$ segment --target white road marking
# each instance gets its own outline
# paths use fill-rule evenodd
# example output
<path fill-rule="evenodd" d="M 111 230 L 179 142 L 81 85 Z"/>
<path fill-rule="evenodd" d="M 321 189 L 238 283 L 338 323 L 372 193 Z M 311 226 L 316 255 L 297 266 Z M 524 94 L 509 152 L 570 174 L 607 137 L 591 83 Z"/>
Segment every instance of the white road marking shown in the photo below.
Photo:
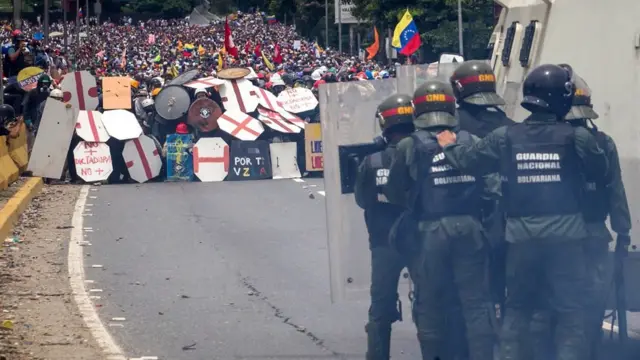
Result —
<path fill-rule="evenodd" d="M 90 199 L 97 199 L 97 196 L 89 196 Z"/>
<path fill-rule="evenodd" d="M 126 321 L 126 318 L 122 317 L 115 317 L 110 320 L 114 321 Z"/>
<path fill-rule="evenodd" d="M 85 204 L 85 206 L 90 207 L 94 206 L 94 204 Z"/>
<path fill-rule="evenodd" d="M 95 264 L 90 266 L 93 268 L 101 268 L 104 266 L 102 265 Z"/>
<path fill-rule="evenodd" d="M 85 283 L 90 284 L 94 283 L 96 281 L 92 280 L 84 280 Z"/>
<path fill-rule="evenodd" d="M 93 300 L 97 300 L 101 299 L 101 296 L 91 295 L 93 296 L 89 296 L 89 298 Z"/>
<path fill-rule="evenodd" d="M 99 292 L 103 292 L 103 290 L 101 289 L 91 289 L 88 291 L 92 293 Z"/>
<path fill-rule="evenodd" d="M 131 358 L 128 360 L 156 360 L 160 359 L 156 356 L 142 356 L 144 357 L 136 358 Z"/>
<path fill-rule="evenodd" d="M 81 215 L 86 216 L 93 216 L 93 214 L 91 213 L 84 213 Z"/>
<path fill-rule="evenodd" d="M 75 208 L 74 214 L 72 219 L 71 240 L 69 243 L 68 266 L 70 285 L 76 303 L 85 323 L 91 332 L 96 341 L 102 349 L 105 354 L 105 360 L 126 360 L 127 358 L 108 332 L 100 319 L 92 302 L 85 288 L 85 276 L 83 247 L 77 244 L 83 239 L 83 213 L 90 187 L 85 185 L 81 190 Z M 97 189 L 90 189 L 96 192 Z"/>
<path fill-rule="evenodd" d="M 114 323 L 109 323 L 109 327 L 122 327 L 123 329 L 124 325 L 125 324 Z"/>
<path fill-rule="evenodd" d="M 604 321 L 602 324 L 602 329 L 616 333 L 619 333 L 619 327 L 616 325 L 611 326 L 611 323 Z M 633 330 L 628 329 L 628 337 L 636 339 L 640 339 L 640 333 L 637 332 Z"/>
<path fill-rule="evenodd" d="M 300 178 L 292 178 L 293 181 L 300 183 L 304 183 L 305 181 Z"/>
<path fill-rule="evenodd" d="M 325 196 L 326 196 L 325 191 L 317 191 L 320 195 Z"/>
<path fill-rule="evenodd" d="M 84 231 L 93 230 L 93 228 L 91 227 L 84 227 L 83 229 Z"/>

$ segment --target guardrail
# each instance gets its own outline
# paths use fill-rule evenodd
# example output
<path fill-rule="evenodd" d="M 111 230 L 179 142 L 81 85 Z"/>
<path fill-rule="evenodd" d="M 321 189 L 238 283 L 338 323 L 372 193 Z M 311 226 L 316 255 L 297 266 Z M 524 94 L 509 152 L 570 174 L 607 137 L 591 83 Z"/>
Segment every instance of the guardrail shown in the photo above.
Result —
<path fill-rule="evenodd" d="M 27 130 L 24 123 L 20 122 L 8 136 L 0 136 L 0 190 L 6 189 L 8 186 L 19 178 L 20 174 L 26 170 L 28 162 Z"/>

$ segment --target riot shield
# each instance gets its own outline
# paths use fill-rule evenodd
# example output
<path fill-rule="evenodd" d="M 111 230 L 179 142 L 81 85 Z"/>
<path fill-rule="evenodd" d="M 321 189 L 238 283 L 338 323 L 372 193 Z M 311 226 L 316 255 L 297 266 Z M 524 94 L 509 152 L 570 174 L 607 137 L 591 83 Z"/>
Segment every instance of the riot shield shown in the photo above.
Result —
<path fill-rule="evenodd" d="M 321 118 L 324 164 L 324 178 L 326 194 L 326 212 L 332 301 L 366 299 L 369 294 L 371 270 L 368 234 L 365 226 L 363 210 L 356 205 L 353 194 L 348 191 L 343 191 L 342 179 L 344 170 L 340 166 L 345 161 L 343 149 L 351 145 L 371 143 L 381 133 L 375 115 L 376 108 L 383 100 L 397 92 L 396 79 L 383 80 L 349 82 L 328 84 L 320 86 L 320 114 Z M 400 290 L 402 295 L 406 290 Z"/>
<path fill-rule="evenodd" d="M 403 65 L 397 67 L 397 82 L 398 92 L 403 94 L 412 95 L 416 88 L 425 82 L 432 79 L 437 79 L 445 82 L 449 82 L 450 77 L 461 63 L 459 62 L 447 62 L 442 61 L 434 63 L 421 65 Z"/>

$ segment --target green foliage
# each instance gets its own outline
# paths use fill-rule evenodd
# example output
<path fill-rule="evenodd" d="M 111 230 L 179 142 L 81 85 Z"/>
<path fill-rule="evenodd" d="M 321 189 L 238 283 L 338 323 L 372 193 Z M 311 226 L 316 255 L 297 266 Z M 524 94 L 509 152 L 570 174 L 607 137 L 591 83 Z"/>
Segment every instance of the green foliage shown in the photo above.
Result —
<path fill-rule="evenodd" d="M 141 13 L 163 14 L 167 17 L 183 17 L 189 14 L 195 5 L 199 5 L 199 2 L 188 0 L 132 0 L 129 4 L 129 6 L 134 12 Z"/>
<path fill-rule="evenodd" d="M 407 9 L 410 11 L 419 30 L 423 44 L 422 51 L 428 61 L 435 61 L 441 52 L 450 52 L 457 53 L 459 47 L 457 18 L 457 0 L 348 0 L 355 6 L 353 14 L 362 19 L 370 19 L 378 28 L 382 37 L 387 28 L 394 29 L 398 21 Z M 464 49 L 466 58 L 485 58 L 486 47 L 494 24 L 493 11 L 493 0 L 462 0 L 463 30 Z"/>

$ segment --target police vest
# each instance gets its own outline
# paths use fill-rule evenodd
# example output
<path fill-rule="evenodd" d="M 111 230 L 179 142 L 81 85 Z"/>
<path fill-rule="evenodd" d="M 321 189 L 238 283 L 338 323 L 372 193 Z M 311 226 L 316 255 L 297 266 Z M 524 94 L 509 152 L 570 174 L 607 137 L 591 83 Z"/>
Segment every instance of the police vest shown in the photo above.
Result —
<path fill-rule="evenodd" d="M 390 204 L 383 190 L 386 186 L 388 180 L 389 168 L 393 159 L 392 155 L 395 151 L 395 147 L 388 147 L 387 149 L 370 155 L 366 161 L 371 168 L 375 183 L 375 200 L 365 210 L 365 222 L 369 233 L 372 246 L 381 245 L 387 245 L 390 231 L 397 218 L 401 215 L 404 209 L 398 205 Z"/>
<path fill-rule="evenodd" d="M 583 215 L 587 223 L 600 223 L 605 222 L 610 211 L 608 197 L 604 183 L 594 181 L 593 179 L 587 178 L 586 180 L 583 204 Z M 595 137 L 600 148 L 603 149 L 607 149 L 607 137 L 603 132 L 597 131 L 593 131 L 592 133 Z"/>
<path fill-rule="evenodd" d="M 575 149 L 575 129 L 568 123 L 559 122 L 538 124 L 524 123 L 516 124 L 509 127 L 506 132 L 506 156 L 503 156 L 502 172 L 503 177 L 506 181 L 503 185 L 503 196 L 505 200 L 507 217 L 544 216 L 575 214 L 581 212 L 580 204 L 582 189 L 584 185 L 580 160 Z"/>
<path fill-rule="evenodd" d="M 466 105 L 461 105 L 457 110 L 459 122 L 459 128 L 472 134 L 480 138 L 483 138 L 496 129 L 500 127 L 515 124 L 513 120 L 509 119 L 503 111 L 497 108 L 492 111 L 485 107 Z"/>
<path fill-rule="evenodd" d="M 418 131 L 411 135 L 416 144 L 419 177 L 423 178 L 420 185 L 418 206 L 422 219 L 431 220 L 449 216 L 463 215 L 480 216 L 481 210 L 481 200 L 480 193 L 482 188 L 475 177 L 461 172 L 452 166 L 445 156 L 437 141 L 426 131 Z M 472 144 L 471 134 L 465 131 L 458 131 L 457 136 L 457 143 L 466 144 Z"/>

